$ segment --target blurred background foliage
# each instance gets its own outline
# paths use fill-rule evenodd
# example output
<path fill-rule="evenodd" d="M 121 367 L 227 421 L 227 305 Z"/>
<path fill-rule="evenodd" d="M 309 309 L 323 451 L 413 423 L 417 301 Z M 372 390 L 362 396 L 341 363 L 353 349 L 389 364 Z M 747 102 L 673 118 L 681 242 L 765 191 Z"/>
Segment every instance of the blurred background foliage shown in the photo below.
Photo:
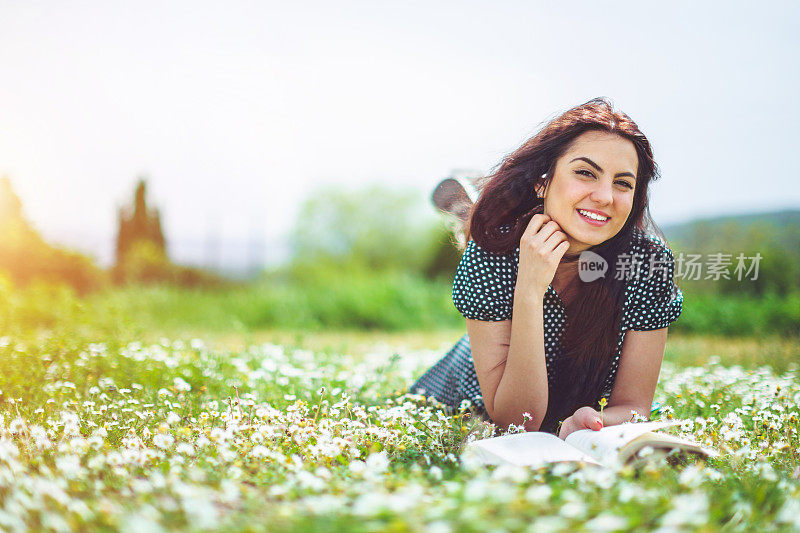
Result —
<path fill-rule="evenodd" d="M 416 191 L 392 190 L 378 185 L 371 185 L 359 190 L 347 191 L 332 187 L 321 188 L 309 195 L 301 207 L 290 236 L 293 258 L 288 270 L 296 281 L 307 281 L 328 276 L 338 271 L 360 276 L 371 273 L 406 273 L 431 279 L 451 277 L 461 255 L 451 244 L 451 235 Z"/>
<path fill-rule="evenodd" d="M 81 296 L 108 284 L 107 274 L 97 267 L 91 259 L 77 252 L 47 244 L 24 217 L 21 202 L 12 189 L 10 179 L 3 176 L 0 180 L 0 272 L 4 273 L 8 281 L 20 287 L 24 287 L 36 282 L 49 282 L 68 285 Z"/>
<path fill-rule="evenodd" d="M 750 215 L 721 217 L 663 228 L 675 253 L 700 254 L 704 257 L 717 253 L 730 254 L 732 263 L 730 279 L 719 279 L 683 280 L 683 286 L 693 293 L 698 292 L 730 295 L 769 296 L 780 296 L 797 292 L 800 287 L 800 210 Z M 738 281 L 733 274 L 737 256 L 741 253 L 746 257 L 761 255 L 757 280 Z"/>
<path fill-rule="evenodd" d="M 209 271 L 175 264 L 168 258 L 166 240 L 155 220 L 157 211 L 147 206 L 144 187 L 138 187 L 131 207 L 121 212 L 117 263 L 106 272 L 82 254 L 48 245 L 28 223 L 7 179 L 0 180 L 0 328 L 7 332 L 22 328 L 56 328 L 61 324 L 114 334 L 154 331 L 255 331 L 266 329 L 317 331 L 325 329 L 404 330 L 463 329 L 463 320 L 451 303 L 452 279 L 460 257 L 452 234 L 424 197 L 412 192 L 372 185 L 352 192 L 326 186 L 310 193 L 300 209 L 292 231 L 292 258 L 287 264 L 264 270 L 256 280 L 234 282 Z M 724 253 L 749 255 L 761 254 L 758 279 L 677 280 L 685 294 L 684 313 L 670 328 L 674 332 L 742 337 L 778 335 L 800 337 L 800 210 L 713 219 L 662 228 L 676 255 Z"/>
<path fill-rule="evenodd" d="M 173 263 L 167 255 L 166 244 L 160 221 L 160 214 L 158 209 L 147 206 L 145 179 L 140 179 L 136 188 L 132 205 L 123 207 L 119 211 L 116 244 L 116 261 L 110 273 L 113 280 L 117 285 L 171 284 L 183 287 L 219 287 L 227 285 L 225 279 L 209 271 Z"/>

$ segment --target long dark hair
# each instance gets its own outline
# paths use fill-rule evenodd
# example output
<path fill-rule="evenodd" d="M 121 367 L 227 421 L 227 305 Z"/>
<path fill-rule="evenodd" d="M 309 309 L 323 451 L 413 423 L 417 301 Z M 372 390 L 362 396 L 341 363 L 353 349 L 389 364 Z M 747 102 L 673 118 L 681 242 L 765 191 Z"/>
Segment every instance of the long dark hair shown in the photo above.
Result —
<path fill-rule="evenodd" d="M 530 139 L 503 160 L 493 172 L 481 181 L 481 194 L 471 213 L 468 223 L 467 240 L 471 238 L 489 252 L 509 254 L 519 247 L 520 239 L 534 214 L 541 211 L 543 200 L 536 197 L 534 188 L 542 183 L 542 174 L 553 176 L 557 160 L 564 154 L 579 135 L 589 131 L 600 131 L 614 134 L 631 141 L 637 151 L 638 167 L 632 209 L 625 224 L 616 236 L 590 249 L 606 260 L 611 270 L 617 263 L 617 257 L 628 249 L 637 229 L 643 232 L 652 231 L 663 237 L 649 214 L 648 203 L 648 185 L 660 176 L 649 142 L 633 120 L 613 106 L 607 98 L 596 98 L 569 110 L 547 123 Z M 564 354 L 555 358 L 554 381 L 549 388 L 548 409 L 540 430 L 554 432 L 557 422 L 569 416 L 579 407 L 587 405 L 596 409 L 616 350 L 626 282 L 611 273 L 590 283 L 581 283 L 574 297 L 565 303 L 566 325 L 561 344 Z"/>

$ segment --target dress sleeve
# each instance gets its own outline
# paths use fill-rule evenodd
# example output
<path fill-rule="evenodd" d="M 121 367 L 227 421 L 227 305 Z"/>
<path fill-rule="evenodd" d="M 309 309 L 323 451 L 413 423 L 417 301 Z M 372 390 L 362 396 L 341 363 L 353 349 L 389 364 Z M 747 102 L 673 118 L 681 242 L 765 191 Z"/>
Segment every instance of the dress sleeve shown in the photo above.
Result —
<path fill-rule="evenodd" d="M 452 292 L 452 299 L 455 306 L 465 318 L 486 321 L 500 321 L 510 319 L 512 314 L 514 289 L 516 281 L 517 266 L 513 255 L 497 254 L 486 251 L 470 239 L 455 274 Z"/>
<path fill-rule="evenodd" d="M 682 291 L 678 288 L 674 281 L 675 262 L 673 252 L 659 241 L 650 252 L 643 257 L 637 274 L 632 283 L 632 290 L 626 314 L 626 320 L 628 329 L 639 331 L 653 330 L 667 327 L 678 318 L 682 311 L 683 297 Z"/>

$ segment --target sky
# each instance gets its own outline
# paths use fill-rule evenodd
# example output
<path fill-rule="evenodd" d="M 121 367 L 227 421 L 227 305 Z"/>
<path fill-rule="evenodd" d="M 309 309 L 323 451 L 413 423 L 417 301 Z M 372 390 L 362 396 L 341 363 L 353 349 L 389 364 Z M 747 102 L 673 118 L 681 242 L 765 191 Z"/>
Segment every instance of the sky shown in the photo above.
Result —
<path fill-rule="evenodd" d="M 800 207 L 796 154 L 800 119 L 800 4 L 788 2 L 415 2 L 203 2 L 91 2 L 0 2 L 0 174 L 9 176 L 32 224 L 51 240 L 83 249 L 106 263 L 111 259 L 118 207 L 130 201 L 138 177 L 147 177 L 149 201 L 159 208 L 173 257 L 197 262 L 215 241 L 218 255 L 227 243 L 240 243 L 248 257 L 270 262 L 280 255 L 302 199 L 322 185 L 356 188 L 372 182 L 414 191 L 426 199 L 438 181 L 459 168 L 485 174 L 557 114 L 597 96 L 607 96 L 637 123 L 650 140 L 663 177 L 651 188 L 651 211 L 660 225 L 719 215 Z"/>

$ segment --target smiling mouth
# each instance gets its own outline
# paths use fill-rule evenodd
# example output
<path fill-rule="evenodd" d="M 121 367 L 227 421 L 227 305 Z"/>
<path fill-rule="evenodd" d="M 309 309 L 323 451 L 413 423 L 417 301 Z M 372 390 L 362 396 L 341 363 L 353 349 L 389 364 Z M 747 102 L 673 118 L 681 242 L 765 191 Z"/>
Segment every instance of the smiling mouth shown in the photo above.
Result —
<path fill-rule="evenodd" d="M 583 220 L 590 224 L 594 226 L 600 226 L 606 224 L 610 219 L 610 217 L 606 217 L 592 212 L 581 209 L 576 210 Z"/>

